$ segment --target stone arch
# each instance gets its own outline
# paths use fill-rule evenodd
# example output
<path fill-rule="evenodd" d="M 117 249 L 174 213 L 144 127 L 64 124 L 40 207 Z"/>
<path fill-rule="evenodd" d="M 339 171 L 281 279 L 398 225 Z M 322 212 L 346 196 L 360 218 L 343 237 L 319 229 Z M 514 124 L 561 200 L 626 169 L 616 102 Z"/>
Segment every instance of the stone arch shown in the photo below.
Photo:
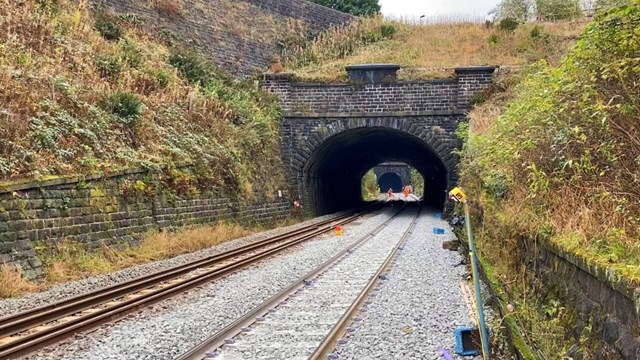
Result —
<path fill-rule="evenodd" d="M 459 145 L 459 141 L 449 132 L 442 132 L 440 128 L 427 126 L 428 122 L 416 121 L 406 118 L 383 117 L 332 119 L 316 126 L 306 137 L 304 143 L 292 156 L 290 162 L 292 173 L 300 187 L 298 191 L 306 197 L 305 202 L 314 208 L 317 215 L 354 206 L 359 200 L 359 191 L 355 191 L 356 178 L 361 178 L 368 169 L 380 162 L 389 160 L 405 162 L 421 172 L 435 193 L 425 194 L 434 206 L 440 207 L 444 205 L 446 189 L 456 183 L 457 156 L 452 152 Z M 341 181 L 325 181 L 328 176 L 344 176 L 348 179 L 343 190 Z M 327 200 L 334 192 L 338 193 L 342 190 L 348 191 L 342 200 Z M 362 152 L 365 148 L 374 154 L 344 152 L 342 148 Z M 339 175 L 331 175 L 331 171 L 339 171 Z M 331 165 L 332 161 L 346 164 Z M 350 158 L 345 160 L 341 156 Z"/>

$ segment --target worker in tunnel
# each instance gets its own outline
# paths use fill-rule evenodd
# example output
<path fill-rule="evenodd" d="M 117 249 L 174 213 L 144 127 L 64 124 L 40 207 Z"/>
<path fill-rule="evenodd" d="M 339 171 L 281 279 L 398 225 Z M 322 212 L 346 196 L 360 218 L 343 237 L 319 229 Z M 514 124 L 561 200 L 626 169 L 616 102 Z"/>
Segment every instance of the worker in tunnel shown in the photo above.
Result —
<path fill-rule="evenodd" d="M 393 196 L 393 192 L 392 188 L 389 188 L 387 194 L 389 199 L 391 199 Z"/>

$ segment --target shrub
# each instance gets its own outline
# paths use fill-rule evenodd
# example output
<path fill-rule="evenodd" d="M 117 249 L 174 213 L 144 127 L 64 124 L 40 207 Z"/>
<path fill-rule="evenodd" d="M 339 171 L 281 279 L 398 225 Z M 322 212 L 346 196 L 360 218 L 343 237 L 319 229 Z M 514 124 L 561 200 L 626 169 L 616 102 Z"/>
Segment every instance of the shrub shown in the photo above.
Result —
<path fill-rule="evenodd" d="M 180 15 L 182 11 L 180 4 L 175 0 L 158 0 L 156 5 L 156 9 L 157 9 L 159 13 L 166 16 L 175 17 Z"/>
<path fill-rule="evenodd" d="M 517 20 L 510 18 L 506 18 L 501 20 L 498 26 L 500 30 L 505 31 L 515 31 L 519 25 L 519 23 Z"/>
<path fill-rule="evenodd" d="M 142 114 L 144 105 L 140 99 L 134 94 L 127 92 L 119 92 L 108 96 L 104 99 L 103 104 L 105 110 L 110 112 L 118 117 L 123 124 L 132 124 L 136 122 Z"/>
<path fill-rule="evenodd" d="M 533 39 L 539 38 L 542 34 L 542 27 L 538 25 L 536 25 L 531 29 L 530 33 L 530 37 Z"/>
<path fill-rule="evenodd" d="M 101 36 L 107 40 L 114 41 L 118 41 L 122 36 L 122 32 L 120 27 L 105 16 L 100 15 L 96 17 L 94 28 L 101 34 Z"/>
<path fill-rule="evenodd" d="M 202 86 L 206 86 L 211 82 L 215 80 L 224 78 L 219 69 L 212 63 L 193 51 L 176 51 L 170 55 L 168 62 L 173 66 L 177 68 L 181 74 L 192 84 L 198 84 Z"/>
<path fill-rule="evenodd" d="M 118 78 L 122 70 L 122 64 L 120 59 L 116 57 L 106 56 L 101 56 L 96 59 L 96 66 L 100 76 L 104 78 L 108 78 L 113 80 Z"/>

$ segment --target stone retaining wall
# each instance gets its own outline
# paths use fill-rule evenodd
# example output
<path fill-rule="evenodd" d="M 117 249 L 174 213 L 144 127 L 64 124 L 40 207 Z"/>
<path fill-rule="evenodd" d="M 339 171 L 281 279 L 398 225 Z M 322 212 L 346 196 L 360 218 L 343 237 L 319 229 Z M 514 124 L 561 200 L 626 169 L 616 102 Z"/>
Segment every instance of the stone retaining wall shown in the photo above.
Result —
<path fill-rule="evenodd" d="M 233 220 L 243 224 L 267 224 L 287 217 L 291 211 L 288 192 L 283 190 L 280 198 L 277 193 L 268 194 L 258 190 L 254 192 L 256 198 L 248 201 L 235 194 L 224 193 L 217 189 L 207 189 L 187 194 L 179 194 L 172 190 L 160 191 L 163 174 L 136 169 L 109 176 L 91 176 L 83 178 L 62 178 L 48 181 L 0 186 L 0 262 L 21 267 L 28 278 L 38 277 L 42 272 L 41 264 L 33 248 L 39 243 L 55 244 L 65 240 L 77 241 L 90 247 L 98 246 L 102 243 L 113 244 L 123 243 L 134 244 L 151 229 L 173 228 L 187 225 L 208 224 L 226 220 Z M 193 171 L 189 165 L 180 171 Z"/>
<path fill-rule="evenodd" d="M 536 250 L 532 247 L 527 257 L 535 262 L 531 266 L 538 277 L 549 290 L 555 290 L 565 303 L 573 308 L 578 317 L 575 328 L 571 331 L 578 340 L 586 326 L 591 326 L 591 333 L 601 337 L 602 341 L 607 345 L 598 356 L 603 359 L 611 358 L 613 353 L 626 359 L 640 359 L 640 288 L 628 283 L 610 270 L 591 265 L 571 254 L 547 244 L 539 245 Z"/>
<path fill-rule="evenodd" d="M 135 15 L 143 19 L 149 31 L 174 38 L 187 47 L 200 49 L 206 54 L 211 56 L 219 66 L 235 75 L 250 75 L 256 70 L 271 65 L 274 56 L 279 55 L 282 44 L 292 37 L 301 37 L 311 34 L 315 34 L 332 26 L 346 23 L 355 18 L 350 15 L 303 0 L 246 0 L 242 1 L 230 0 L 162 0 L 174 5 L 180 12 L 172 15 L 162 11 L 155 1 L 123 0 L 91 0 L 98 10 L 120 15 Z"/>

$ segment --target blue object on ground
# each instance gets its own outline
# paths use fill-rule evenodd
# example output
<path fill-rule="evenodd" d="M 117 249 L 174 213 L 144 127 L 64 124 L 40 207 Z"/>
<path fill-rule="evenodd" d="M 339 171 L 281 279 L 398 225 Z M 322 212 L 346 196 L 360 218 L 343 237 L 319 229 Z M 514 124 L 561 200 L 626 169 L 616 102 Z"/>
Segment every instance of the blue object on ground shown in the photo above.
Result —
<path fill-rule="evenodd" d="M 445 230 L 441 228 L 433 228 L 433 233 L 439 235 L 441 235 L 445 233 Z"/>
<path fill-rule="evenodd" d="M 435 213 L 435 218 L 440 219 L 442 218 L 442 213 Z"/>
<path fill-rule="evenodd" d="M 438 352 L 438 354 L 444 358 L 446 360 L 453 360 L 453 359 L 449 353 L 448 350 L 444 349 L 440 349 Z"/>
<path fill-rule="evenodd" d="M 461 327 L 457 328 L 454 332 L 456 344 L 456 353 L 462 356 L 475 356 L 480 354 L 480 348 L 474 348 L 475 344 L 474 343 L 472 334 L 478 332 L 478 329 L 475 327 L 470 327 Z"/>

